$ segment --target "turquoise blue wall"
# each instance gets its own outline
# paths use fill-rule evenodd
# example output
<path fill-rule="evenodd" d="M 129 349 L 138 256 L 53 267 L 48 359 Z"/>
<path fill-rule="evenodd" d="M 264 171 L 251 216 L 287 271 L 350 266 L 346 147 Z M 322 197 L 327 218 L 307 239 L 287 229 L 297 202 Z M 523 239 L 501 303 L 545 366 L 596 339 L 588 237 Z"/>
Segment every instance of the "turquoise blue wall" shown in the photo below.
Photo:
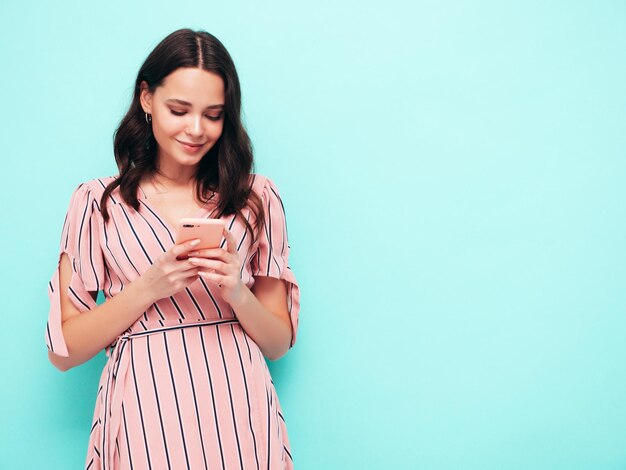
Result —
<path fill-rule="evenodd" d="M 257 169 L 278 184 L 287 208 L 293 265 L 304 293 L 297 347 L 271 367 L 288 424 L 297 469 L 626 469 L 626 50 L 626 4 L 622 1 L 527 1 L 245 2 L 241 1 L 43 2 L 4 0 L 0 4 L 1 239 L 2 243 L 0 437 L 1 469 L 69 469 L 82 467 L 103 356 L 62 375 L 47 362 L 43 333 L 48 309 L 47 282 L 55 267 L 60 230 L 71 192 L 81 181 L 115 173 L 111 136 L 129 101 L 136 72 L 146 55 L 166 34 L 181 27 L 203 28 L 219 36 L 234 56 L 242 80 L 246 121 L 256 149 Z"/>

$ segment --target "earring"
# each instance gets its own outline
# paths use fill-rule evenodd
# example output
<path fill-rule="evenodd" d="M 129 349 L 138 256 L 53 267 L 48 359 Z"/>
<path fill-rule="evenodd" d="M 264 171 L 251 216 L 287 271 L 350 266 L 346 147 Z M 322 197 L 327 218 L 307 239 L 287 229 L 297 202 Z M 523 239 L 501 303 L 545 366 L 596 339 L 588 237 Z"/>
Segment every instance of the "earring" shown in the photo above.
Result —
<path fill-rule="evenodd" d="M 146 140 L 145 147 L 146 150 L 150 150 L 151 146 L 151 137 L 152 131 L 151 126 L 152 118 L 151 114 L 145 113 L 145 120 L 148 125 L 147 128 L 147 133 L 148 135 Z"/>

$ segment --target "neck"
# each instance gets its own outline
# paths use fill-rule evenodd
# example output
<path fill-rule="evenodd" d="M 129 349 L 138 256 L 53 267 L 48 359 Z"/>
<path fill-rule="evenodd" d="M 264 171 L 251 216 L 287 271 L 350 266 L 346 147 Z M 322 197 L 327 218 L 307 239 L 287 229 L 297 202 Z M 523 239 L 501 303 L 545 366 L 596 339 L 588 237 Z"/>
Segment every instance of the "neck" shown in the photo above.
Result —
<path fill-rule="evenodd" d="M 168 163 L 161 161 L 157 161 L 156 170 L 152 177 L 156 181 L 163 186 L 170 187 L 177 187 L 194 185 L 197 171 L 197 165 L 192 166 L 180 165 L 173 163 Z"/>

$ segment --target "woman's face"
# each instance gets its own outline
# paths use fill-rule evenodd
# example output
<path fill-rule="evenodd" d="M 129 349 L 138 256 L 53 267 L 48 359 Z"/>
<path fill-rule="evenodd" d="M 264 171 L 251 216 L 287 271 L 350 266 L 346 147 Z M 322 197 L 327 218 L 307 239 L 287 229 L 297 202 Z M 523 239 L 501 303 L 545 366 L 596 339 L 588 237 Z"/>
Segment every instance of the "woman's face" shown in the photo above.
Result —
<path fill-rule="evenodd" d="M 152 115 L 152 130 L 158 146 L 157 155 L 158 166 L 196 166 L 221 136 L 224 120 L 224 82 L 219 75 L 197 68 L 180 68 L 168 75 L 160 86 L 152 93 L 148 92 L 146 84 L 142 84 L 141 103 L 145 112 Z"/>

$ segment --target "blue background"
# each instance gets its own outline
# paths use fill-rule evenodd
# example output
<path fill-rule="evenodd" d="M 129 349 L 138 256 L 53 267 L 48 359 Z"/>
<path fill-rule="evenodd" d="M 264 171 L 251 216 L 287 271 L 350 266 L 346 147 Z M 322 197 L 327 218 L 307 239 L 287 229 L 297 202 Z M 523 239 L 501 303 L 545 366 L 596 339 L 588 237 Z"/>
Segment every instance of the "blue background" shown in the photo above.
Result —
<path fill-rule="evenodd" d="M 622 1 L 441 1 L 255 2 L 169 1 L 45 2 L 4 0 L 0 1 L 1 205 L 2 279 L 0 297 L 2 362 L 0 468 L 82 468 L 103 355 L 62 375 L 48 363 L 43 337 L 48 308 L 47 283 L 55 268 L 60 231 L 71 192 L 82 181 L 115 173 L 111 136 L 129 103 L 137 70 L 151 49 L 168 33 L 181 27 L 208 30 L 220 38 L 233 56 L 241 78 L 246 123 L 256 149 L 257 171 L 275 180 L 287 208 L 293 267 L 303 291 L 297 346 L 271 367 L 288 426 L 297 469 L 626 469 L 626 231 L 624 178 L 626 174 L 626 3 Z"/>

